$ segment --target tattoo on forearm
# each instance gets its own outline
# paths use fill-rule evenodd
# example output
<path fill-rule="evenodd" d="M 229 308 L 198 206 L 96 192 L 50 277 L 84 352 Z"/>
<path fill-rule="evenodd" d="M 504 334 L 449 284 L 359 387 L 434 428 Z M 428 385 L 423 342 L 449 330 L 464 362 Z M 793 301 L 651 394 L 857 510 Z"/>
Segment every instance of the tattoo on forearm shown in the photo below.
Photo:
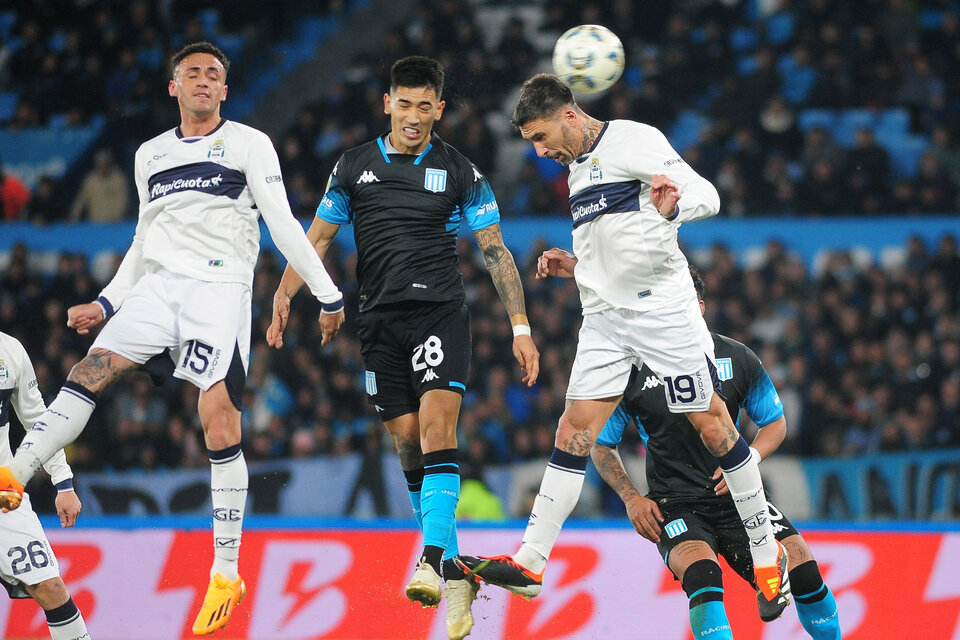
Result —
<path fill-rule="evenodd" d="M 97 393 L 105 389 L 135 364 L 126 359 L 104 350 L 98 350 L 91 353 L 73 367 L 67 379 L 82 386 L 92 392 Z"/>
<path fill-rule="evenodd" d="M 568 439 L 563 442 L 560 448 L 564 451 L 573 455 L 581 456 L 585 456 L 589 455 L 592 446 L 595 439 L 593 431 L 590 427 L 586 428 L 578 432 Z"/>
<path fill-rule="evenodd" d="M 475 232 L 475 236 L 482 253 L 485 265 L 489 272 L 500 297 L 510 317 L 520 314 L 526 316 L 525 303 L 522 282 L 513 257 L 509 250 L 504 246 L 499 224 L 495 224 Z"/>
<path fill-rule="evenodd" d="M 724 420 L 722 423 L 725 433 L 725 437 L 722 443 L 716 448 L 706 445 L 714 457 L 721 457 L 730 451 L 740 436 L 736 428 Z"/>
<path fill-rule="evenodd" d="M 594 464 L 603 480 L 625 501 L 634 495 L 639 493 L 626 473 L 621 461 L 617 455 L 607 447 L 595 446 L 591 452 Z"/>

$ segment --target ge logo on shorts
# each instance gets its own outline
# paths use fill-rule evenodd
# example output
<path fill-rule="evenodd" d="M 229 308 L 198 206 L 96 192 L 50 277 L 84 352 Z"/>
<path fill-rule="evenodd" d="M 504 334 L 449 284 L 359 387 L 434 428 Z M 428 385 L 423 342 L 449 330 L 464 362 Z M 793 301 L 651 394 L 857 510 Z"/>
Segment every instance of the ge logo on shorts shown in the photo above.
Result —
<path fill-rule="evenodd" d="M 689 529 L 682 518 L 670 522 L 664 526 L 664 530 L 671 539 L 687 531 Z"/>

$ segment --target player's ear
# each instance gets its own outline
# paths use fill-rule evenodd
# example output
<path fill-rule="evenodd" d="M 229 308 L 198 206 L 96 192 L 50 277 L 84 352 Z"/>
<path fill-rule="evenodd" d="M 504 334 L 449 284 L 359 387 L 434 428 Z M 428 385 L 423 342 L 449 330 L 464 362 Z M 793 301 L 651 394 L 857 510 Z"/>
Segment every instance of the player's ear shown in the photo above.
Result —
<path fill-rule="evenodd" d="M 445 107 L 445 101 L 442 100 L 438 102 L 437 111 L 435 117 L 435 121 L 438 121 L 441 117 Z"/>
<path fill-rule="evenodd" d="M 168 85 L 168 92 L 171 97 L 178 97 L 177 85 L 175 81 L 171 80 Z"/>
<path fill-rule="evenodd" d="M 389 93 L 384 93 L 384 114 L 391 114 L 392 110 L 391 109 L 391 97 Z"/>
<path fill-rule="evenodd" d="M 228 87 L 225 83 L 224 85 L 223 92 L 221 99 L 221 103 L 226 101 L 226 99 L 228 91 Z"/>

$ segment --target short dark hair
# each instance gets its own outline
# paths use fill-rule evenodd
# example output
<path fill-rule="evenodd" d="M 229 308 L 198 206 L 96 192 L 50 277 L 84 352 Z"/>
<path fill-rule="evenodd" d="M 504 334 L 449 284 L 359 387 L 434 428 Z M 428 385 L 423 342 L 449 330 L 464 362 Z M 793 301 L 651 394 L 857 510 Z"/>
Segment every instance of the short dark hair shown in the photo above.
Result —
<path fill-rule="evenodd" d="M 230 62 L 226 55 L 220 48 L 209 42 L 205 41 L 186 45 L 173 55 L 171 62 L 171 78 L 175 77 L 176 71 L 183 59 L 191 55 L 198 53 L 204 53 L 212 55 L 223 65 L 225 77 L 229 70 Z"/>
<path fill-rule="evenodd" d="M 700 273 L 695 266 L 689 265 L 689 272 L 692 279 L 698 300 L 703 301 L 705 290 L 705 286 L 704 281 Z"/>
<path fill-rule="evenodd" d="M 571 91 L 555 74 L 540 73 L 532 77 L 522 84 L 520 97 L 511 119 L 513 125 L 520 128 L 529 122 L 538 119 L 551 117 L 564 107 L 569 106 L 579 109 Z"/>
<path fill-rule="evenodd" d="M 444 84 L 444 71 L 442 65 L 436 60 L 423 56 L 409 56 L 398 60 L 393 64 L 390 74 L 391 82 L 390 89 L 392 94 L 398 87 L 418 88 L 425 87 L 434 90 L 439 100 L 442 95 Z"/>

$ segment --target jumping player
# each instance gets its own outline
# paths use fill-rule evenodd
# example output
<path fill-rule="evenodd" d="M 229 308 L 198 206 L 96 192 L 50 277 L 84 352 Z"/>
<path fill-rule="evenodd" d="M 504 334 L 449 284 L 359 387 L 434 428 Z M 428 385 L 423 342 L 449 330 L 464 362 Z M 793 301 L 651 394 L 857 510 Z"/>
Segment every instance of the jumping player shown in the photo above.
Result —
<path fill-rule="evenodd" d="M 342 296 L 329 277 L 288 206 L 277 155 L 268 137 L 256 129 L 221 118 L 220 110 L 227 93 L 228 58 L 211 43 L 203 42 L 186 46 L 173 56 L 168 94 L 178 100 L 181 124 L 142 144 L 135 156 L 135 177 L 140 200 L 139 219 L 133 242 L 113 279 L 95 301 L 68 309 L 68 326 L 83 334 L 110 317 L 86 356 L 69 374 L 67 383 L 38 422 L 46 426 L 28 433 L 9 467 L 0 467 L 0 507 L 5 512 L 19 507 L 24 485 L 43 462 L 79 435 L 95 407 L 98 395 L 122 374 L 141 365 L 190 382 L 200 389 L 198 408 L 211 464 L 214 554 L 208 589 L 192 630 L 197 634 L 211 633 L 226 625 L 246 589 L 237 568 L 249 473 L 241 449 L 241 403 L 249 357 L 253 271 L 259 251 L 259 219 L 262 215 L 278 248 L 295 265 L 322 304 L 323 344 L 336 334 L 344 318 Z"/>

